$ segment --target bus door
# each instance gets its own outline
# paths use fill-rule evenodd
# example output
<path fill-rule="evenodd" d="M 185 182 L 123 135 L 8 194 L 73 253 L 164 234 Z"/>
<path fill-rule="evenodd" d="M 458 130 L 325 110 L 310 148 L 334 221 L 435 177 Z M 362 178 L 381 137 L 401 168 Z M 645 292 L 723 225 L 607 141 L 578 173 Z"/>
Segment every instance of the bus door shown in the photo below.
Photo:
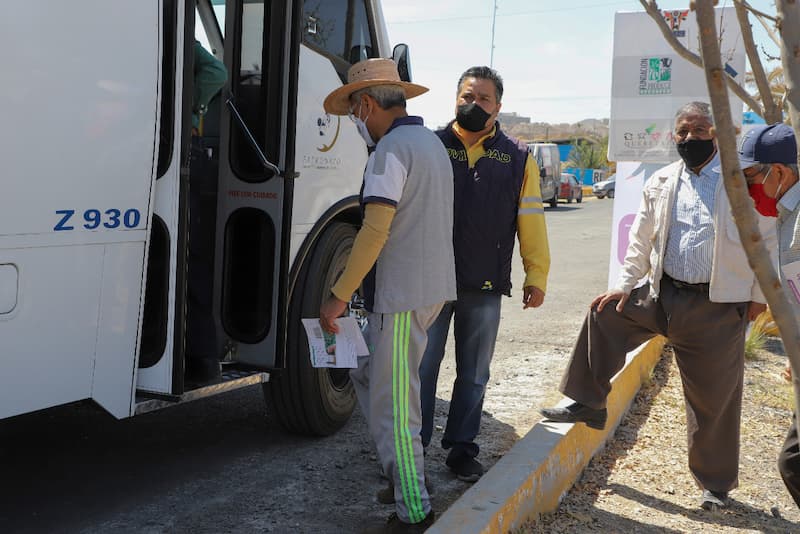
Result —
<path fill-rule="evenodd" d="M 220 338 L 230 340 L 235 348 L 232 354 L 236 362 L 260 368 L 272 368 L 284 345 L 286 316 L 286 284 L 294 172 L 295 128 L 300 1 L 228 0 L 225 5 L 225 62 L 228 67 L 230 91 L 226 95 L 221 117 L 218 203 L 215 254 L 215 309 L 219 314 Z"/>
<path fill-rule="evenodd" d="M 145 293 L 136 387 L 139 393 L 180 394 L 183 390 L 183 353 L 184 341 L 188 208 L 188 157 L 191 127 L 191 74 L 194 39 L 193 31 L 187 31 L 194 23 L 194 3 L 190 0 L 162 0 L 160 34 L 159 126 L 157 147 L 158 153 L 150 239 L 148 245 L 147 284 Z"/>

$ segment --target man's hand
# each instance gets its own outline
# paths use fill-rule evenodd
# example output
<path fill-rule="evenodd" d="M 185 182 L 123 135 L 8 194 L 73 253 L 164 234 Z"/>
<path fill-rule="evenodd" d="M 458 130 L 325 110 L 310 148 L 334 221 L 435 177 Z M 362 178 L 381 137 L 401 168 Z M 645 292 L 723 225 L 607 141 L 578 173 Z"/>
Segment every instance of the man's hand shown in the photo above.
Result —
<path fill-rule="evenodd" d="M 748 321 L 754 321 L 760 314 L 766 310 L 767 306 L 766 304 L 762 304 L 754 301 L 750 301 L 748 308 Z"/>
<path fill-rule="evenodd" d="M 630 295 L 621 290 L 610 290 L 594 298 L 589 308 L 596 308 L 596 312 L 601 312 L 604 307 L 609 303 L 615 301 L 619 301 L 616 305 L 616 311 L 621 312 Z"/>
<path fill-rule="evenodd" d="M 523 310 L 531 307 L 535 308 L 540 306 L 543 302 L 545 294 L 542 290 L 534 286 L 526 286 L 523 290 L 523 295 L 522 299 L 523 303 Z"/>
<path fill-rule="evenodd" d="M 333 296 L 332 296 L 323 302 L 320 308 L 320 325 L 326 332 L 333 333 L 339 333 L 339 328 L 335 321 L 338 317 L 342 316 L 347 307 L 347 303 Z"/>
<path fill-rule="evenodd" d="M 791 365 L 787 364 L 781 375 L 787 382 L 792 382 L 792 370 Z"/>

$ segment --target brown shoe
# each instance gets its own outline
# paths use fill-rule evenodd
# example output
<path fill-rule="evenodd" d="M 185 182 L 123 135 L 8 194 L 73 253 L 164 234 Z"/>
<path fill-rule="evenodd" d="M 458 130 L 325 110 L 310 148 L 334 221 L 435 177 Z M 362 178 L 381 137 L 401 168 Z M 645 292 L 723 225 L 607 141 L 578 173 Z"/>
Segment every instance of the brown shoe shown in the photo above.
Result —
<path fill-rule="evenodd" d="M 377 501 L 381 504 L 387 505 L 395 503 L 394 491 L 394 487 L 390 482 L 387 487 L 380 489 L 376 494 Z M 433 484 L 427 476 L 425 479 L 425 487 L 430 497 L 433 493 Z"/>
<path fill-rule="evenodd" d="M 383 525 L 366 528 L 361 534 L 367 534 L 424 533 L 435 521 L 435 514 L 432 509 L 425 518 L 421 522 L 415 523 L 407 523 L 400 520 L 396 513 L 392 513 Z"/>
<path fill-rule="evenodd" d="M 590 428 L 601 430 L 605 427 L 607 420 L 607 408 L 595 409 L 577 402 L 564 407 L 546 408 L 539 410 L 545 419 L 556 422 L 576 423 L 581 422 L 585 423 Z"/>
<path fill-rule="evenodd" d="M 705 489 L 702 493 L 700 501 L 701 501 L 701 508 L 710 511 L 727 507 L 728 503 L 728 496 L 727 492 L 719 492 Z"/>

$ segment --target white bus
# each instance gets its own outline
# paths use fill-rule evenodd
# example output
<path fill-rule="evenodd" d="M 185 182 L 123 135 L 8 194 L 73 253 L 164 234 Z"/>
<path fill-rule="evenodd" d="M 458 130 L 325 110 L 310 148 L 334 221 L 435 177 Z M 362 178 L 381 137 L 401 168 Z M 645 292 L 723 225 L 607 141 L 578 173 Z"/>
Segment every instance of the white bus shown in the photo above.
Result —
<path fill-rule="evenodd" d="M 352 122 L 323 112 L 323 97 L 343 82 L 348 66 L 364 58 L 393 56 L 378 0 L 84 0 L 80 2 L 31 1 L 20 3 L 0 23 L 6 50 L 0 99 L 4 124 L 0 152 L 0 419 L 89 398 L 119 419 L 260 382 L 283 424 L 292 431 L 315 435 L 331 434 L 347 421 L 356 403 L 346 370 L 313 369 L 300 319 L 318 316 L 319 305 L 342 268 L 360 221 L 358 197 L 367 151 Z M 196 35 L 227 68 L 230 80 L 204 116 L 202 135 L 216 175 L 216 189 L 205 196 L 216 215 L 213 249 L 213 313 L 223 371 L 221 382 L 195 387 L 185 379 L 188 237 L 193 51 Z M 393 50 L 403 78 L 409 79 L 407 47 L 400 45 Z"/>

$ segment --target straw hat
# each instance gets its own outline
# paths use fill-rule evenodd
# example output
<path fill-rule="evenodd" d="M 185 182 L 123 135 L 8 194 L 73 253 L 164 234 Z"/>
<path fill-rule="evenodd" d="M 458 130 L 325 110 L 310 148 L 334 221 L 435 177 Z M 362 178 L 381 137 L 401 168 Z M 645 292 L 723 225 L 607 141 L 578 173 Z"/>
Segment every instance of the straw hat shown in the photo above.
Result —
<path fill-rule="evenodd" d="M 350 105 L 349 98 L 354 92 L 367 87 L 379 85 L 395 85 L 404 88 L 406 100 L 415 97 L 428 91 L 428 88 L 408 82 L 401 81 L 395 62 L 390 59 L 374 58 L 361 61 L 351 66 L 348 71 L 348 83 L 331 92 L 324 100 L 324 108 L 326 112 L 336 115 L 348 115 Z"/>

